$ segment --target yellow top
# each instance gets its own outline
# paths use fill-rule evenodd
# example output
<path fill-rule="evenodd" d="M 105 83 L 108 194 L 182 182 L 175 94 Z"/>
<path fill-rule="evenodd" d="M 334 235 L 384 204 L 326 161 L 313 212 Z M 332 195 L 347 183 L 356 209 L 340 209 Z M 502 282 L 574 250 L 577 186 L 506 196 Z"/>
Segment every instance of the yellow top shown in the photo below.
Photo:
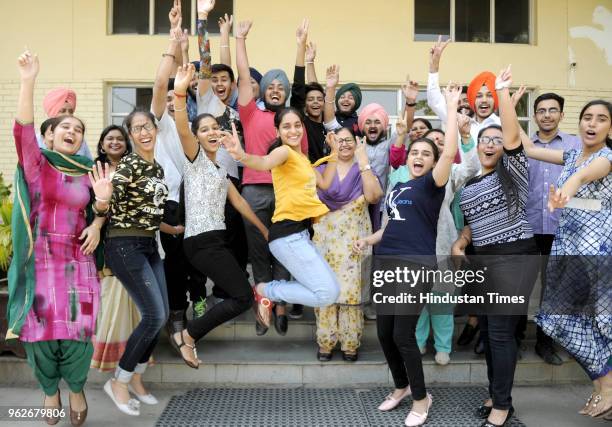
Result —
<path fill-rule="evenodd" d="M 330 211 L 319 199 L 316 190 L 316 175 L 307 157 L 287 147 L 289 155 L 285 163 L 272 169 L 271 171 L 275 197 L 275 208 L 272 223 L 284 220 L 302 221 L 309 218 L 316 218 Z"/>

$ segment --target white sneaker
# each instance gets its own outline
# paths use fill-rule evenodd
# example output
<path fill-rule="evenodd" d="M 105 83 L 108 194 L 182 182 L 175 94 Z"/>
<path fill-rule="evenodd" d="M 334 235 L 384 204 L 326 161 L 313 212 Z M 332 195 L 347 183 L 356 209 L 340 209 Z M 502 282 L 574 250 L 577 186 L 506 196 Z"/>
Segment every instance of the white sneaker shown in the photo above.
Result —
<path fill-rule="evenodd" d="M 435 362 L 439 365 L 443 365 L 441 366 L 447 365 L 450 361 L 450 357 L 449 353 L 445 352 L 437 352 L 435 355 Z"/>
<path fill-rule="evenodd" d="M 155 405 L 159 403 L 158 400 L 151 394 L 141 395 L 137 394 L 131 385 L 132 384 L 128 384 L 128 389 L 131 393 L 135 395 L 138 400 L 143 403 L 150 405 Z"/>
<path fill-rule="evenodd" d="M 112 379 L 109 379 L 105 384 L 103 388 L 106 393 L 117 407 L 120 411 L 128 415 L 136 416 L 140 416 L 139 407 L 139 403 L 137 400 L 130 398 L 127 403 L 119 403 L 116 399 L 111 385 Z"/>

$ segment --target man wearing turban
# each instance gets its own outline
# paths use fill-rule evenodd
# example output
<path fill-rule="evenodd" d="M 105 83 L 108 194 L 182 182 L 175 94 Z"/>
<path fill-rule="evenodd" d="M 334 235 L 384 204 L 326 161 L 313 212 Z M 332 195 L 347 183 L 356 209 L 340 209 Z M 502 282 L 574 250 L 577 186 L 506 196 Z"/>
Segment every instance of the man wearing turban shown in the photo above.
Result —
<path fill-rule="evenodd" d="M 56 88 L 47 93 L 43 100 L 43 108 L 48 118 L 53 118 L 66 115 L 73 116 L 76 109 L 77 97 L 75 91 L 65 88 Z M 76 154 L 92 159 L 92 155 L 85 140 Z M 47 148 L 42 135 L 37 135 L 38 146 L 41 148 Z"/>

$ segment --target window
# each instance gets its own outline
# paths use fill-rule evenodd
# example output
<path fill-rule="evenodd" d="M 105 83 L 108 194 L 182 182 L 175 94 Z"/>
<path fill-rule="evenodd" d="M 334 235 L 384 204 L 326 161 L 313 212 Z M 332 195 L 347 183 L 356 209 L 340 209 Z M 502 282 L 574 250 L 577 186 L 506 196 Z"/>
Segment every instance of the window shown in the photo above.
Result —
<path fill-rule="evenodd" d="M 109 107 L 110 117 L 109 124 L 122 125 L 124 119 L 133 109 L 137 107 L 149 110 L 151 105 L 153 91 L 151 87 L 140 87 L 112 86 L 110 92 L 110 98 Z"/>
<path fill-rule="evenodd" d="M 109 26 L 109 33 L 114 34 L 167 34 L 169 30 L 168 14 L 173 4 L 173 0 L 109 0 L 110 12 L 108 16 L 113 18 Z M 208 18 L 208 32 L 214 34 L 219 34 L 218 18 L 226 13 L 233 14 L 233 0 L 217 0 L 214 9 Z M 197 0 L 180 0 L 182 9 L 182 25 L 190 30 L 191 34 L 195 34 L 197 14 Z"/>
<path fill-rule="evenodd" d="M 531 40 L 533 0 L 415 0 L 414 27 L 414 41 L 426 41 L 437 40 L 439 35 L 446 36 L 456 41 L 465 42 L 483 42 L 528 44 Z"/>

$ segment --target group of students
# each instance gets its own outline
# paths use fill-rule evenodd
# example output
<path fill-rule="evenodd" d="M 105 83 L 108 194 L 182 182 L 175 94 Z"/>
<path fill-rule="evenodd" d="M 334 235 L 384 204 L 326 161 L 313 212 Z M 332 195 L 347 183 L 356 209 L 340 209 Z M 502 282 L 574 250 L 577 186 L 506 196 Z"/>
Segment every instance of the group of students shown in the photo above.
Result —
<path fill-rule="evenodd" d="M 318 83 L 315 71 L 316 46 L 308 41 L 307 19 L 296 30 L 297 56 L 292 86 L 283 70 L 273 69 L 262 75 L 248 64 L 246 42 L 252 23 L 244 20 L 235 26 L 237 80 L 232 69 L 229 43 L 232 17 L 221 18 L 221 64 L 212 64 L 206 21 L 215 0 L 198 0 L 197 26 L 199 62 L 189 63 L 187 33 L 181 29 L 180 1 L 170 10 L 171 38 L 156 73 L 151 110 L 133 110 L 121 126 L 108 126 L 100 136 L 95 163 L 86 149 L 84 123 L 74 116 L 76 95 L 61 89 L 45 101 L 55 111 L 35 134 L 33 95 L 39 60 L 27 50 L 18 59 L 21 83 L 14 134 L 18 157 L 13 218 L 14 255 L 9 273 L 9 338 L 20 338 L 45 396 L 45 407 L 61 406 L 58 383 L 63 378 L 70 387 L 70 415 L 73 426 L 83 424 L 88 412 L 83 389 L 90 366 L 113 367 L 99 359 L 119 360 L 114 375 L 103 388 L 122 413 L 139 416 L 139 403 L 156 404 L 157 400 L 141 382 L 164 325 L 169 324 L 171 344 L 189 367 L 199 368 L 196 343 L 213 329 L 254 307 L 258 334 L 264 334 L 272 323 L 282 335 L 288 328 L 284 303 L 292 303 L 295 315 L 303 305 L 315 307 L 319 361 L 328 361 L 339 343 L 345 361 L 357 361 L 363 326 L 362 264 L 366 255 L 419 256 L 414 268 L 435 268 L 446 255 L 503 255 L 504 262 L 491 261 L 487 286 L 492 292 L 514 282 L 531 291 L 537 269 L 516 269 L 519 255 L 534 254 L 608 256 L 612 254 L 612 104 L 601 99 L 588 103 L 580 113 L 578 138 L 559 132 L 564 99 L 555 94 L 540 95 L 533 106 L 539 131 L 532 140 L 520 128 L 515 109 L 523 90 L 511 95 L 512 73 L 509 66 L 496 76 L 487 71 L 476 76 L 465 91 L 452 84 L 441 91 L 438 81 L 439 61 L 448 42 L 437 41 L 430 51 L 428 102 L 446 129 L 434 129 L 426 119 L 414 118 L 418 85 L 411 80 L 401 87 L 407 102 L 394 132 L 389 132 L 389 116 L 380 104 L 361 105 L 361 90 L 352 82 L 337 89 L 340 78 L 337 64 L 326 69 L 325 87 Z M 378 337 L 396 386 L 378 408 L 388 412 L 412 394 L 413 404 L 404 424 L 415 426 L 425 423 L 433 401 L 426 388 L 421 358 L 432 326 L 438 364 L 449 363 L 454 322 L 452 314 L 432 314 L 433 308 L 419 305 L 410 313 L 376 315 Z M 593 310 L 570 315 L 543 311 L 537 316 L 539 352 L 554 362 L 553 340 L 562 345 L 582 366 L 595 387 L 581 414 L 610 418 L 612 409 L 612 316 L 605 304 L 611 288 L 595 264 L 588 267 L 590 292 L 603 297 Z M 518 354 L 516 335 L 522 316 L 481 315 L 468 321 L 464 336 L 479 329 L 486 357 L 490 398 L 475 410 L 485 426 L 503 426 L 513 415 L 511 390 Z M 204 309 L 207 277 L 214 283 L 215 302 Z M 187 293 L 198 313 L 186 321 Z M 111 335 L 124 341 L 110 349 L 105 341 Z M 156 236 L 158 230 L 166 258 L 160 258 Z M 246 271 L 247 260 L 252 264 L 253 287 Z M 122 320 L 125 329 L 110 334 Z"/>

